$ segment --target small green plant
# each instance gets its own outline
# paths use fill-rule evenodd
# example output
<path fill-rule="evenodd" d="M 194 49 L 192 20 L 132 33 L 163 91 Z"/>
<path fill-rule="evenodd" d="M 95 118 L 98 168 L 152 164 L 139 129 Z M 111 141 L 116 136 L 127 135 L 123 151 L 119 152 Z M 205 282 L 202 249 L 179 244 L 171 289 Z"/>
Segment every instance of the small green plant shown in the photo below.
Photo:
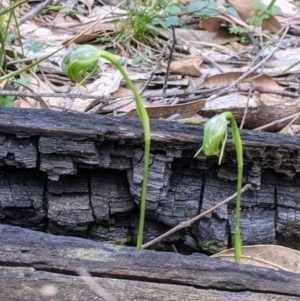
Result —
<path fill-rule="evenodd" d="M 49 45 L 45 43 L 38 41 L 33 41 L 33 42 L 25 46 L 25 49 L 28 51 L 32 51 L 33 53 L 37 53 L 41 51 L 44 48 L 48 47 Z"/>
<path fill-rule="evenodd" d="M 147 37 L 155 33 L 156 31 L 153 25 L 159 24 L 163 24 L 167 26 L 175 25 L 179 25 L 179 21 L 178 17 L 173 15 L 181 11 L 180 7 L 176 5 L 176 1 L 158 0 L 153 3 L 153 1 L 148 0 L 143 3 L 138 3 L 141 1 L 132 1 L 128 9 L 128 13 L 126 19 L 117 23 L 116 32 L 116 41 L 123 44 L 128 45 L 132 40 L 136 40 L 143 43 L 147 41 Z"/>
<path fill-rule="evenodd" d="M 254 26 L 254 27 L 258 27 L 262 25 L 264 21 L 264 20 L 268 20 L 272 15 L 277 14 L 281 12 L 280 8 L 276 6 L 275 5 L 276 0 L 272 0 L 268 6 L 267 6 L 260 2 L 256 1 L 255 0 L 256 4 L 254 8 L 250 13 L 252 17 L 247 20 L 247 23 Z"/>
<path fill-rule="evenodd" d="M 205 124 L 204 129 L 204 135 L 203 142 L 201 147 L 195 155 L 195 158 L 202 151 L 207 156 L 212 156 L 219 155 L 219 163 L 220 165 L 224 154 L 224 150 L 227 138 L 227 122 L 230 121 L 232 126 L 232 133 L 236 151 L 236 155 L 238 167 L 237 193 L 236 204 L 235 234 L 234 244 L 235 262 L 240 262 L 242 242 L 240 231 L 240 218 L 241 196 L 241 192 L 243 172 L 243 154 L 242 143 L 238 127 L 236 122 L 231 112 L 224 112 L 223 114 L 217 115 L 212 118 Z M 221 150 L 219 149 L 221 144 Z"/>
<path fill-rule="evenodd" d="M 144 163 L 143 178 L 140 211 L 139 230 L 137 242 L 137 247 L 142 249 L 143 233 L 145 216 L 147 184 L 148 178 L 148 170 L 150 150 L 150 129 L 149 118 L 146 109 L 145 109 L 141 98 L 135 87 L 122 67 L 114 56 L 108 52 L 97 49 L 95 46 L 89 45 L 80 45 L 64 57 L 62 65 L 62 68 L 65 74 L 71 79 L 78 83 L 83 83 L 88 78 L 94 75 L 98 68 L 98 61 L 101 57 L 105 59 L 118 69 L 121 74 L 134 95 L 136 104 L 136 108 L 144 130 L 144 140 L 145 144 L 144 149 Z"/>
<path fill-rule="evenodd" d="M 243 44 L 249 44 L 249 40 L 247 36 L 248 30 L 246 28 L 239 26 L 230 26 L 228 29 L 229 33 L 239 35 L 240 37 L 240 42 Z"/>

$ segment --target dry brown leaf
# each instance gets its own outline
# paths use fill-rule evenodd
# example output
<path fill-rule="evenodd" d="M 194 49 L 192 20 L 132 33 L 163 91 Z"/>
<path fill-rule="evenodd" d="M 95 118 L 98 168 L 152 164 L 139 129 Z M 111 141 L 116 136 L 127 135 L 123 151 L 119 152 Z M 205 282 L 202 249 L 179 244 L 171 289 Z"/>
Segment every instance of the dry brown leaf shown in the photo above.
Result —
<path fill-rule="evenodd" d="M 198 112 L 204 107 L 206 100 L 207 99 L 201 99 L 199 100 L 183 104 L 173 105 L 169 105 L 150 107 L 146 107 L 149 117 L 153 119 L 166 118 L 167 118 L 175 114 L 180 114 L 180 118 L 186 118 L 190 117 L 194 115 Z M 137 117 L 137 113 L 135 109 L 130 111 L 124 116 L 131 117 Z"/>
<path fill-rule="evenodd" d="M 215 87 L 222 86 L 226 85 L 236 80 L 241 76 L 244 74 L 241 72 L 228 72 L 226 73 L 218 74 L 207 78 L 199 87 L 199 89 L 202 88 L 206 88 L 210 89 Z M 245 85 L 249 86 L 249 83 L 246 83 L 246 81 L 250 82 L 249 81 L 251 78 L 251 82 L 255 85 L 257 85 L 265 87 L 271 89 L 283 90 L 284 88 L 277 84 L 277 82 L 267 75 L 264 74 L 260 75 L 257 73 L 250 73 L 242 82 L 246 84 Z M 243 87 L 245 87 L 244 84 Z"/>
<path fill-rule="evenodd" d="M 255 15 L 253 15 L 253 11 L 256 9 L 257 5 L 254 1 L 250 0 L 246 0 L 242 1 L 238 0 L 227 0 L 228 3 L 235 8 L 240 17 L 243 21 L 248 22 L 249 19 L 251 19 L 255 18 Z M 279 22 L 276 18 L 276 17 L 271 15 L 269 18 L 264 20 L 262 26 L 263 29 L 269 31 L 273 33 L 277 33 L 281 28 L 281 24 Z"/>
<path fill-rule="evenodd" d="M 271 268 L 271 269 L 288 271 L 296 273 L 300 273 L 300 252 L 292 249 L 281 246 L 275 245 L 257 245 L 253 246 L 243 246 L 242 249 L 241 264 L 249 264 L 261 267 Z M 212 257 L 230 261 L 234 261 L 234 249 L 229 249 L 213 255 Z"/>
<path fill-rule="evenodd" d="M 80 36 L 74 40 L 74 43 L 79 44 L 85 43 L 96 39 L 97 37 L 105 32 L 109 31 L 113 32 L 116 28 L 116 25 L 113 23 L 99 23 L 95 26 L 89 31 L 83 35 Z M 78 34 L 83 31 L 91 25 L 89 24 L 84 24 L 82 25 L 74 26 L 73 25 L 72 30 Z M 62 43 L 65 45 L 71 40 L 71 38 Z"/>
<path fill-rule="evenodd" d="M 209 32 L 216 32 L 220 30 L 221 29 L 220 27 L 223 22 L 232 26 L 240 26 L 248 29 L 249 30 L 251 29 L 249 25 L 243 21 L 228 14 L 221 14 L 213 17 L 210 17 L 204 20 L 200 20 L 199 25 L 199 27 L 204 29 Z"/>
<path fill-rule="evenodd" d="M 177 61 L 175 61 L 170 64 L 170 71 L 173 73 L 182 75 L 186 75 L 190 76 L 197 77 L 201 76 L 200 66 L 204 60 L 200 57 L 193 57 L 195 58 L 190 58 L 185 60 Z M 167 64 L 163 63 L 162 62 L 162 66 L 167 67 Z"/>
<path fill-rule="evenodd" d="M 175 34 L 183 39 L 193 46 L 198 48 L 199 44 L 198 44 L 201 40 L 201 44 L 207 44 L 205 43 L 220 45 L 226 44 L 230 42 L 238 40 L 239 38 L 229 33 L 228 30 L 221 28 L 219 31 L 215 32 L 210 32 L 202 30 L 194 30 L 190 29 L 176 28 L 175 30 Z M 171 39 L 172 37 L 172 32 L 170 32 L 162 28 L 157 28 L 157 29 L 162 36 L 166 37 L 166 39 Z M 181 42 L 180 40 L 176 41 L 180 44 Z"/>
<path fill-rule="evenodd" d="M 261 75 L 257 73 L 251 73 L 239 84 L 241 88 L 250 88 L 250 81 L 255 85 L 263 87 L 268 89 L 281 90 L 285 89 L 281 86 L 269 76 L 264 74 Z M 199 87 L 199 89 L 203 88 L 207 88 L 209 89 L 220 86 L 224 86 L 229 84 L 238 79 L 244 73 L 240 72 L 230 72 L 216 75 L 207 78 Z M 260 96 L 260 101 L 266 105 L 271 105 L 280 104 L 286 100 L 281 97 L 275 95 L 263 93 Z"/>

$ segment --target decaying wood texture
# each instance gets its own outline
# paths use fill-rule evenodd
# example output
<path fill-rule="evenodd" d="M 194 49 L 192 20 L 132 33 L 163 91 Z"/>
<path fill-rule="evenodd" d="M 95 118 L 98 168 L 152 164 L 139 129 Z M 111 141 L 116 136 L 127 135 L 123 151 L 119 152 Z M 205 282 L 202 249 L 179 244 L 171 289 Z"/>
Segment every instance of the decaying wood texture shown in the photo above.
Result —
<path fill-rule="evenodd" d="M 300 300 L 300 275 L 293 273 L 237 264 L 216 259 L 209 258 L 204 255 L 194 255 L 186 256 L 168 252 L 157 252 L 104 243 L 100 243 L 81 238 L 56 236 L 8 225 L 0 225 L 0 299 L 7 301 L 79 300 L 83 301 L 98 300 L 106 300 L 95 294 L 76 273 L 76 269 L 80 267 L 87 270 L 98 284 L 118 300 L 158 300 L 171 301 L 184 300 L 188 301 L 205 300 L 242 300 L 283 301 Z M 46 296 L 51 284 L 54 295 Z"/>
<path fill-rule="evenodd" d="M 138 207 L 141 191 L 143 156 L 143 132 L 139 121 L 135 119 L 76 114 L 43 110 L 29 110 L 0 108 L 0 217 L 2 223 L 22 226 L 55 234 L 80 236 L 99 241 L 110 241 L 120 244 L 134 244 L 137 236 Z M 201 144 L 203 132 L 201 127 L 184 125 L 173 122 L 151 121 L 152 147 L 147 202 L 145 242 L 156 237 L 172 227 L 210 208 L 236 191 L 236 166 L 235 153 L 230 134 L 223 164 L 218 166 L 218 158 L 201 156 L 195 159 L 194 154 Z M 298 248 L 300 239 L 300 208 L 299 195 L 300 147 L 299 138 L 270 133 L 258 133 L 242 130 L 245 169 L 244 184 L 251 183 L 254 189 L 242 195 L 242 215 L 241 226 L 244 245 L 263 243 L 272 244 L 277 243 Z M 234 224 L 234 200 L 227 205 L 223 206 L 188 229 L 184 229 L 153 246 L 158 249 L 169 249 L 172 243 L 190 253 L 201 249 L 212 253 L 223 250 L 232 245 Z"/>

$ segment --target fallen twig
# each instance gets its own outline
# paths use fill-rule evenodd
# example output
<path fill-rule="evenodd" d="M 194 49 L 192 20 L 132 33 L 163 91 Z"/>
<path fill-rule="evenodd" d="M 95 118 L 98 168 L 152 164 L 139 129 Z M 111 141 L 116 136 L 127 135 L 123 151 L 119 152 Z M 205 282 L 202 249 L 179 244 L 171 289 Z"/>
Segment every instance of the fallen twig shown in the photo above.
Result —
<path fill-rule="evenodd" d="M 193 223 L 197 221 L 213 211 L 227 203 L 238 195 L 235 193 L 219 203 L 208 210 L 187 221 L 179 223 L 179 224 L 165 233 L 147 243 L 142 246 L 143 249 L 148 247 L 158 242 L 181 229 L 188 227 Z M 251 184 L 247 184 L 241 189 L 241 193 L 245 192 L 251 188 Z"/>

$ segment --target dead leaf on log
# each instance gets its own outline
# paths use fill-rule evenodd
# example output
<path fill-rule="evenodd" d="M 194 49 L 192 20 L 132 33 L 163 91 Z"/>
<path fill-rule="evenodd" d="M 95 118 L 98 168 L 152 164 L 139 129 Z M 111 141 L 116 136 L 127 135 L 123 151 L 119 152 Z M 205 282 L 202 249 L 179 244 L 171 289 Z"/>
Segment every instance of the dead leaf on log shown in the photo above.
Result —
<path fill-rule="evenodd" d="M 246 246 L 242 247 L 242 254 L 240 263 L 245 264 L 250 264 L 256 266 L 269 268 L 277 270 L 283 270 L 296 273 L 300 273 L 300 252 L 292 249 L 281 246 L 275 245 L 256 245 L 254 246 Z M 234 261 L 234 249 L 229 249 L 213 255 L 210 257 L 218 258 L 223 260 Z"/>

